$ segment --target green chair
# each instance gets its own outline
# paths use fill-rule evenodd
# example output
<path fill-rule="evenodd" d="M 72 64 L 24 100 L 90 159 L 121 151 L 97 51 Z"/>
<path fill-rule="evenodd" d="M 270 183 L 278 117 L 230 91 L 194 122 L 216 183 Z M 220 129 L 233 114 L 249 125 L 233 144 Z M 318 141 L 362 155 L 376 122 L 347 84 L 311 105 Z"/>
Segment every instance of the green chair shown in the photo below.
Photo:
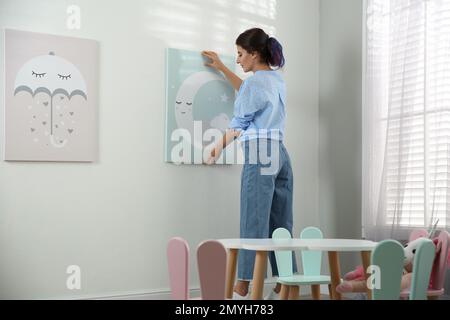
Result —
<path fill-rule="evenodd" d="M 375 280 L 375 283 L 372 283 L 372 300 L 398 300 L 400 297 L 401 285 L 404 257 L 404 250 L 402 245 L 396 240 L 384 240 L 377 244 L 377 245 L 372 252 L 371 261 L 372 266 L 378 267 L 372 275 L 372 280 Z"/>
<path fill-rule="evenodd" d="M 430 281 L 431 273 L 435 256 L 435 246 L 431 239 L 427 239 L 421 243 L 417 249 L 414 259 L 410 293 L 409 298 L 411 300 L 427 300 L 427 293 Z"/>
<path fill-rule="evenodd" d="M 330 285 L 331 281 L 330 276 L 321 275 L 321 264 L 322 252 L 310 251 L 302 251 L 302 262 L 304 273 L 303 275 L 295 274 L 293 272 L 293 255 L 291 251 L 275 251 L 275 255 L 279 274 L 278 281 L 282 286 L 280 297 L 282 299 L 286 299 L 288 294 L 292 300 L 298 298 L 300 284 L 301 285 L 311 285 L 313 299 L 320 300 L 320 285 L 325 284 Z M 308 227 L 303 230 L 300 236 L 301 239 L 318 239 L 323 238 L 322 232 L 318 228 L 312 227 Z M 284 228 L 279 228 L 274 231 L 271 238 L 275 241 L 281 241 L 292 238 L 290 232 Z"/>

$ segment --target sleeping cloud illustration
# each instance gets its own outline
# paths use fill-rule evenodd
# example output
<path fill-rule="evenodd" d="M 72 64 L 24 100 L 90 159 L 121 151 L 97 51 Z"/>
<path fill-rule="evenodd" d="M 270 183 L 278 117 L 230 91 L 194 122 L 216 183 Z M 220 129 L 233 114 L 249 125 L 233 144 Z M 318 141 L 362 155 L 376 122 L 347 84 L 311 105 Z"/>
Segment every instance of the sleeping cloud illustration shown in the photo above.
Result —
<path fill-rule="evenodd" d="M 28 119 L 23 119 L 29 122 L 27 130 L 30 137 L 34 143 L 44 144 L 49 147 L 58 148 L 64 148 L 77 133 L 78 124 L 76 107 L 87 103 L 88 98 L 88 94 L 85 81 L 82 74 L 73 63 L 61 57 L 57 56 L 53 51 L 48 54 L 35 57 L 26 62 L 19 70 L 16 76 L 14 88 L 14 97 L 18 96 L 23 93 L 28 93 L 32 98 L 31 103 L 26 104 Z M 76 99 L 75 103 L 72 102 Z"/>
<path fill-rule="evenodd" d="M 201 165 L 207 152 L 225 133 L 233 116 L 234 104 L 236 92 L 232 86 L 223 74 L 205 65 L 208 61 L 199 51 L 186 50 L 173 48 L 167 48 L 166 53 L 166 118 L 165 141 L 165 161 L 171 163 L 179 163 L 182 156 L 182 163 L 187 164 Z M 230 70 L 234 70 L 235 64 L 234 56 L 221 56 L 223 62 Z M 228 164 L 232 164 L 232 155 L 219 158 L 218 163 L 222 160 Z M 231 150 L 235 146 L 230 146 L 227 150 Z"/>
<path fill-rule="evenodd" d="M 194 99 L 199 90 L 208 83 L 214 81 L 220 81 L 226 83 L 225 79 L 219 75 L 211 72 L 203 71 L 194 73 L 187 78 L 181 85 L 176 95 L 175 108 L 175 117 L 178 128 L 180 128 L 188 130 L 193 138 L 192 142 L 194 146 L 201 149 L 203 146 L 202 136 L 198 136 L 194 134 L 194 118 L 193 113 Z M 211 128 L 216 128 L 220 130 L 225 131 L 230 121 L 229 117 L 223 113 L 214 118 L 208 123 Z"/>
<path fill-rule="evenodd" d="M 210 121 L 210 125 L 212 128 L 216 128 L 223 132 L 225 132 L 229 126 L 230 120 L 228 115 L 224 113 L 221 113 L 221 114 L 217 116 L 213 119 Z"/>

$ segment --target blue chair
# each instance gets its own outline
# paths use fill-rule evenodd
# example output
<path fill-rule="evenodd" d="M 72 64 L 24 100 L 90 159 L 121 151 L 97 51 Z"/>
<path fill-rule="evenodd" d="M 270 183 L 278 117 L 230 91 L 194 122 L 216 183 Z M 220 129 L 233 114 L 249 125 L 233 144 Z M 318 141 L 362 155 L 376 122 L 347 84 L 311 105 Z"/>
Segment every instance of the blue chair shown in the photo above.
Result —
<path fill-rule="evenodd" d="M 411 286 L 409 298 L 411 300 L 427 300 L 427 295 L 430 279 L 432 269 L 435 256 L 435 246 L 433 242 L 429 239 L 424 240 L 418 247 L 414 258 L 413 267 Z"/>
<path fill-rule="evenodd" d="M 371 257 L 371 262 L 372 266 L 376 266 L 378 272 L 372 275 L 375 280 L 375 285 L 373 282 L 372 295 L 372 300 L 397 300 L 400 298 L 401 284 L 404 259 L 404 250 L 402 245 L 396 240 L 384 240 L 377 244 L 377 245 L 372 252 Z"/>
<path fill-rule="evenodd" d="M 330 276 L 321 275 L 321 264 L 322 252 L 310 251 L 302 251 L 302 262 L 304 273 L 303 275 L 293 274 L 293 256 L 291 251 L 276 251 L 275 255 L 279 274 L 278 281 L 282 286 L 280 296 L 281 299 L 287 299 L 289 295 L 289 299 L 298 299 L 299 291 L 299 286 L 304 285 L 311 285 L 313 299 L 318 300 L 320 299 L 320 284 L 326 284 L 329 286 L 329 290 L 331 293 L 330 286 L 331 280 Z M 308 227 L 301 232 L 300 239 L 318 239 L 323 238 L 322 233 L 318 228 L 312 227 Z M 291 234 L 287 229 L 279 228 L 274 231 L 272 235 L 272 239 L 281 241 L 284 239 L 291 239 Z"/>
<path fill-rule="evenodd" d="M 379 284 L 372 289 L 372 300 L 398 300 L 401 296 L 401 283 L 403 274 L 404 258 L 404 248 L 397 240 L 384 240 L 378 244 L 372 253 L 372 265 L 379 268 Z M 419 245 L 415 254 L 413 265 L 413 271 L 411 277 L 411 287 L 409 291 L 409 300 L 426 300 L 433 262 L 435 257 L 435 246 L 432 241 L 424 238 L 424 242 Z"/>

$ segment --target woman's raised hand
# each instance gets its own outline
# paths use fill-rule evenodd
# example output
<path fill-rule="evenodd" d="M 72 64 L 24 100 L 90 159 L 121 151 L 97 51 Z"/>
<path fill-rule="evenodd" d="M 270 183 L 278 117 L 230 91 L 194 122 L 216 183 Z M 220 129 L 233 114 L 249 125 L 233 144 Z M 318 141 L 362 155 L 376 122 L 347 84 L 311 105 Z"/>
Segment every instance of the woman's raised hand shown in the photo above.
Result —
<path fill-rule="evenodd" d="M 225 66 L 218 56 L 218 54 L 212 51 L 202 51 L 202 55 L 210 59 L 210 62 L 205 63 L 206 66 L 213 68 L 219 71 L 224 71 L 222 70 L 226 67 Z"/>

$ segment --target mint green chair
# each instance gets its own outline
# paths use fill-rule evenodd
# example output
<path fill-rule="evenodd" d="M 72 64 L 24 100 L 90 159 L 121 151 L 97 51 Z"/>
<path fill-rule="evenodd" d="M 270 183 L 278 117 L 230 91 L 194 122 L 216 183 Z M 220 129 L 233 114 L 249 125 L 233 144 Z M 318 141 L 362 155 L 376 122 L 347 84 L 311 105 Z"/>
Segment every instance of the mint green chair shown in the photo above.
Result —
<path fill-rule="evenodd" d="M 435 246 L 432 240 L 428 239 L 424 240 L 424 242 L 419 245 L 416 252 L 414 257 L 412 277 L 411 282 L 411 286 L 409 300 L 427 300 L 427 295 L 430 279 L 432 269 L 435 256 Z"/>
<path fill-rule="evenodd" d="M 293 256 L 291 251 L 275 251 L 275 255 L 279 274 L 278 281 L 282 286 L 280 298 L 285 299 L 288 297 L 286 292 L 290 292 L 289 295 L 291 299 L 297 299 L 300 285 L 311 285 L 313 299 L 320 300 L 320 285 L 325 284 L 330 285 L 331 281 L 330 276 L 325 276 L 321 275 L 321 263 L 322 253 L 314 251 L 302 251 L 302 262 L 304 273 L 303 275 L 295 274 L 293 272 Z M 303 230 L 300 237 L 302 239 L 318 239 L 323 238 L 322 233 L 318 228 L 310 227 Z M 292 238 L 290 232 L 284 228 L 280 228 L 273 231 L 272 238 L 274 241 Z"/>
<path fill-rule="evenodd" d="M 372 252 L 371 257 L 371 265 L 378 267 L 377 272 L 372 273 L 372 280 L 374 280 L 372 284 L 372 300 L 397 300 L 400 298 L 401 284 L 404 259 L 404 250 L 402 245 L 396 240 L 384 240 L 377 244 L 377 245 Z"/>

